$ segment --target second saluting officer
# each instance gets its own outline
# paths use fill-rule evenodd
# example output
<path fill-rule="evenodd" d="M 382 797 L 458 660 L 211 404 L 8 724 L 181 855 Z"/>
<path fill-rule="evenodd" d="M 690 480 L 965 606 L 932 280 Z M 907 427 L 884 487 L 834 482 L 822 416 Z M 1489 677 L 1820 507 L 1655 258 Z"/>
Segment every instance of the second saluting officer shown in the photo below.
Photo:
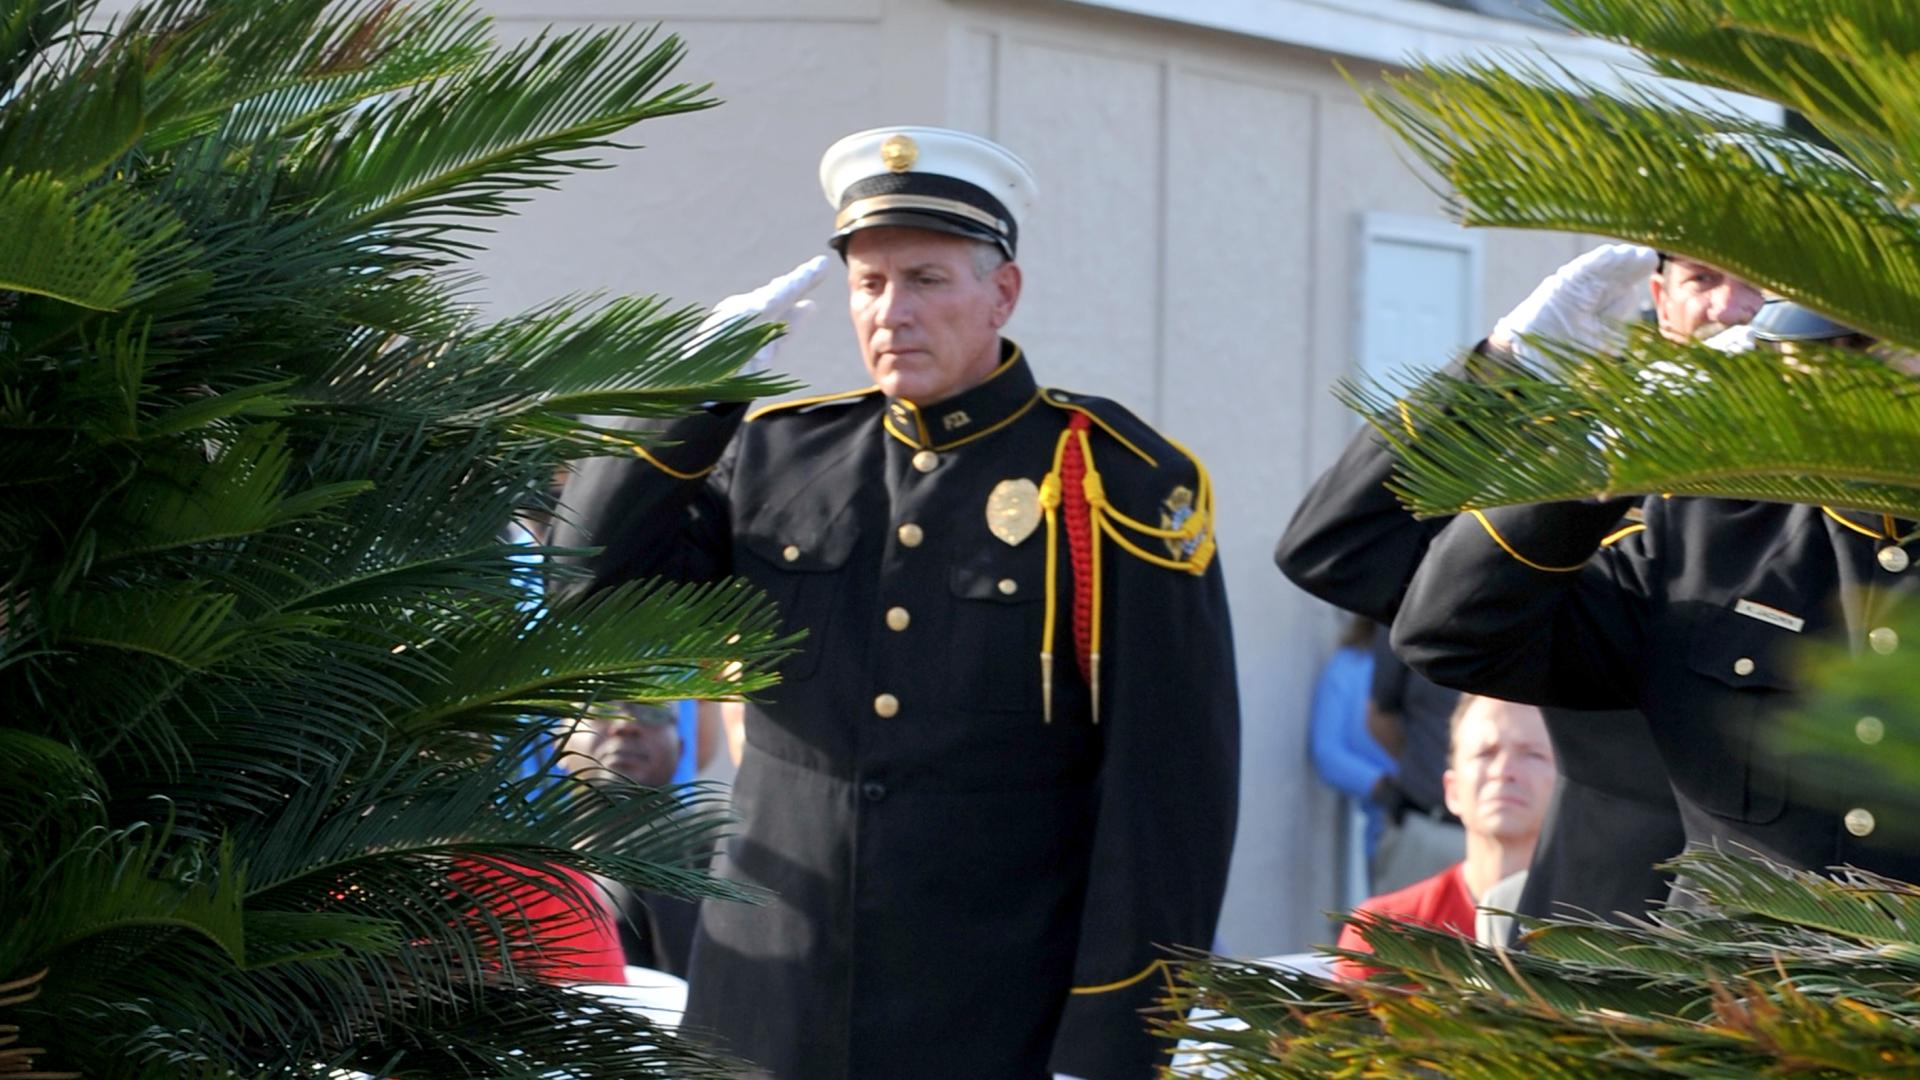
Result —
<path fill-rule="evenodd" d="M 1394 645 L 1413 666 L 1446 684 L 1527 701 L 1578 708 L 1638 707 L 1644 711 L 1677 795 L 1688 842 L 1738 848 L 1805 870 L 1846 864 L 1907 881 L 1920 880 L 1920 855 L 1904 822 L 1887 820 L 1886 793 L 1864 783 L 1837 790 L 1769 739 L 1796 697 L 1792 653 L 1805 640 L 1845 641 L 1864 664 L 1906 664 L 1889 614 L 1920 589 L 1920 531 L 1911 523 L 1836 506 L 1654 496 L 1643 501 L 1644 527 L 1611 546 L 1604 543 L 1630 499 L 1509 506 L 1455 518 L 1436 536 L 1411 583 L 1394 629 Z M 1810 339 L 1858 345 L 1857 334 L 1777 300 L 1752 321 L 1751 337 L 1764 345 Z M 1884 720 L 1866 715 L 1850 721 L 1860 743 L 1870 748 L 1884 738 Z"/>
<path fill-rule="evenodd" d="M 1517 911 L 1537 916 L 1589 913 L 1604 918 L 1639 917 L 1668 893 L 1668 881 L 1653 866 L 1679 853 L 1685 840 L 1680 816 L 1646 720 L 1625 696 L 1573 700 L 1520 693 L 1505 684 L 1471 682 L 1467 689 L 1498 697 L 1565 707 L 1544 710 L 1561 778 Z M 1363 427 L 1304 499 L 1276 549 L 1276 561 L 1289 578 L 1318 597 L 1386 624 L 1394 622 L 1409 582 L 1448 519 L 1415 520 L 1386 488 L 1393 466 L 1391 455 L 1370 429 Z M 1616 333 L 1611 318 L 1632 312 L 1650 292 L 1660 333 L 1679 341 L 1704 336 L 1720 326 L 1746 322 L 1760 302 L 1758 290 L 1711 267 L 1686 259 L 1665 259 L 1649 248 L 1616 244 L 1593 249 L 1560 268 L 1500 322 L 1475 353 L 1526 350 L 1528 334 L 1600 344 Z M 1616 513 L 1594 541 L 1639 531 Z M 1479 577 L 1454 581 L 1463 590 L 1480 586 Z M 1436 608 L 1435 617 L 1451 617 L 1451 610 Z"/>
<path fill-rule="evenodd" d="M 765 700 L 748 705 L 746 750 L 734 794 L 743 825 L 719 860 L 719 872 L 769 891 L 767 905 L 706 904 L 695 944 L 687 1024 L 781 1077 L 1148 1077 L 1163 1053 L 1139 1012 L 1165 987 L 1164 946 L 1210 946 L 1228 869 L 1237 802 L 1238 709 L 1228 613 L 1212 528 L 1212 491 L 1201 463 L 1114 402 L 1038 386 L 1022 349 L 999 335 L 1021 296 L 1015 243 L 1035 188 L 1026 166 L 993 142 L 938 128 L 887 128 L 850 135 L 827 150 L 820 176 L 838 216 L 832 244 L 847 262 L 854 327 L 872 387 L 758 409 L 712 407 L 581 469 L 565 491 L 572 526 L 556 542 L 605 545 L 591 566 L 597 586 L 655 574 L 704 581 L 734 574 L 765 590 L 806 640 Z M 791 302 L 805 267 L 748 308 Z"/>

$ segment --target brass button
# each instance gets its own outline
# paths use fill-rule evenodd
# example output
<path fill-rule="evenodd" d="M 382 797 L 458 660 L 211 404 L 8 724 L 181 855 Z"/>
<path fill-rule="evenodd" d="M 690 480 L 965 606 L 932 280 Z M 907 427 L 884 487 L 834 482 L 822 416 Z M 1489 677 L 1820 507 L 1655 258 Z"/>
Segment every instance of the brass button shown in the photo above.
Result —
<path fill-rule="evenodd" d="M 1871 716 L 1864 716 L 1857 721 L 1855 727 L 1855 733 L 1860 742 L 1869 746 L 1879 744 L 1884 737 L 1884 722 L 1877 717 Z"/>
<path fill-rule="evenodd" d="M 794 562 L 800 557 L 801 551 L 796 545 L 788 545 L 783 549 L 782 554 L 783 559 L 788 562 Z"/>
<path fill-rule="evenodd" d="M 1882 568 L 1888 572 L 1899 573 L 1907 569 L 1911 561 L 1909 556 L 1902 547 L 1892 546 L 1881 549 L 1877 554 L 1877 560 Z"/>
<path fill-rule="evenodd" d="M 910 613 L 903 607 L 896 606 L 889 609 L 885 614 L 885 620 L 888 627 L 894 631 L 904 631 L 910 625 L 911 619 Z"/>
<path fill-rule="evenodd" d="M 1868 635 L 1868 643 L 1875 652 L 1885 656 L 1892 653 L 1899 647 L 1899 638 L 1897 632 L 1889 627 L 1879 627 L 1870 631 Z"/>
<path fill-rule="evenodd" d="M 912 548 L 919 547 L 924 538 L 923 529 L 918 525 L 911 522 L 898 526 L 897 535 L 900 544 L 905 547 Z"/>
<path fill-rule="evenodd" d="M 998 590 L 1002 595 L 1013 596 L 1018 590 L 1018 584 L 1014 579 L 1008 578 L 1000 580 L 997 585 Z"/>
<path fill-rule="evenodd" d="M 938 466 L 939 456 L 931 450 L 921 450 L 915 454 L 911 460 L 912 466 L 921 473 L 930 473 Z"/>
<path fill-rule="evenodd" d="M 1733 665 L 1733 670 L 1736 675 L 1743 676 L 1751 675 L 1755 670 L 1756 664 L 1751 658 L 1741 657 L 1736 660 Z"/>
<path fill-rule="evenodd" d="M 900 706 L 898 700 L 893 694 L 883 693 L 875 697 L 873 706 L 876 714 L 883 718 L 891 718 L 897 715 Z"/>
<path fill-rule="evenodd" d="M 1854 808 L 1846 812 L 1843 821 L 1848 832 L 1857 837 L 1865 837 L 1873 833 L 1877 825 L 1874 815 L 1868 810 L 1861 808 Z"/>

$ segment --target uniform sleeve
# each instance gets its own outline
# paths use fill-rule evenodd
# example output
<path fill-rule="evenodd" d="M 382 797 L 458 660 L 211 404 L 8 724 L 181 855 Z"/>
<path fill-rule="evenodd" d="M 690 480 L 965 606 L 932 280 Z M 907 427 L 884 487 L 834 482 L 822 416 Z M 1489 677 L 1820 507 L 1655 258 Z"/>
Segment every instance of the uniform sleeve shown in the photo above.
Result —
<path fill-rule="evenodd" d="M 696 581 L 714 580 L 730 573 L 730 524 L 727 519 L 725 492 L 731 461 L 729 451 L 744 415 L 743 406 L 729 404 L 666 423 L 620 418 L 603 418 L 602 427 L 647 435 L 646 448 L 636 442 L 613 453 L 577 464 L 563 491 L 553 542 L 560 547 L 602 547 L 601 553 L 583 559 L 595 590 L 633 579 L 657 576 Z"/>
<path fill-rule="evenodd" d="M 1313 484 L 1275 547 L 1275 562 L 1283 573 L 1299 587 L 1334 606 L 1386 623 L 1392 621 L 1406 585 L 1432 537 L 1446 524 L 1444 519 L 1416 520 L 1385 487 L 1394 469 L 1392 456 L 1371 426 L 1358 430 L 1337 461 Z"/>
<path fill-rule="evenodd" d="M 1239 713 L 1230 621 L 1220 563 L 1214 558 L 1202 576 L 1163 568 L 1115 552 L 1109 603 L 1115 605 L 1104 654 L 1101 728 L 1104 737 L 1096 824 L 1072 990 L 1055 1041 L 1052 1069 L 1087 1080 L 1147 1080 L 1172 1046 L 1151 1034 L 1144 1014 L 1168 988 L 1168 947 L 1211 948 L 1226 880 L 1238 805 Z"/>
<path fill-rule="evenodd" d="M 1637 535 L 1625 544 L 1603 548 L 1604 540 L 1621 532 L 1622 515 L 1634 500 L 1614 500 L 1602 503 L 1569 502 L 1510 507 L 1459 516 L 1436 538 L 1413 580 L 1392 631 L 1393 647 L 1414 669 L 1441 685 L 1516 701 L 1578 710 L 1637 707 L 1644 652 L 1647 600 L 1645 540 Z"/>
<path fill-rule="evenodd" d="M 1376 637 L 1373 649 L 1374 666 L 1368 697 L 1373 706 L 1383 712 L 1397 715 L 1405 712 L 1406 692 L 1410 672 L 1406 664 L 1393 651 L 1387 634 L 1381 634 Z"/>

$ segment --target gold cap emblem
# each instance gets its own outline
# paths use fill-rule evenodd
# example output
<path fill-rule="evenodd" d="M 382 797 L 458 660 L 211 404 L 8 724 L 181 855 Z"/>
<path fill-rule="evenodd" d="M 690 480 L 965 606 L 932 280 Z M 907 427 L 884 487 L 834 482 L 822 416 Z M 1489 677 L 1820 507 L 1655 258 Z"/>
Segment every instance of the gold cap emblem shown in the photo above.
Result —
<path fill-rule="evenodd" d="M 911 168 L 916 163 L 919 151 L 916 142 L 909 136 L 903 133 L 897 133 L 890 136 L 881 144 L 880 152 L 883 163 L 891 171 L 902 172 Z"/>

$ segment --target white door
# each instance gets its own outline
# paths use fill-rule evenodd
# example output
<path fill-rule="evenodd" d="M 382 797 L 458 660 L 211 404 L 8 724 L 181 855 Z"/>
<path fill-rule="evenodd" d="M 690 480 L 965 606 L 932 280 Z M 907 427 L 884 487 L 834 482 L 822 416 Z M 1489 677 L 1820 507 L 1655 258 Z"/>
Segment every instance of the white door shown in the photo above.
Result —
<path fill-rule="evenodd" d="M 1451 359 L 1457 352 L 1474 344 L 1486 331 L 1481 314 L 1482 236 L 1443 219 L 1371 212 L 1362 216 L 1356 343 L 1358 348 L 1355 376 L 1396 389 Z"/>

